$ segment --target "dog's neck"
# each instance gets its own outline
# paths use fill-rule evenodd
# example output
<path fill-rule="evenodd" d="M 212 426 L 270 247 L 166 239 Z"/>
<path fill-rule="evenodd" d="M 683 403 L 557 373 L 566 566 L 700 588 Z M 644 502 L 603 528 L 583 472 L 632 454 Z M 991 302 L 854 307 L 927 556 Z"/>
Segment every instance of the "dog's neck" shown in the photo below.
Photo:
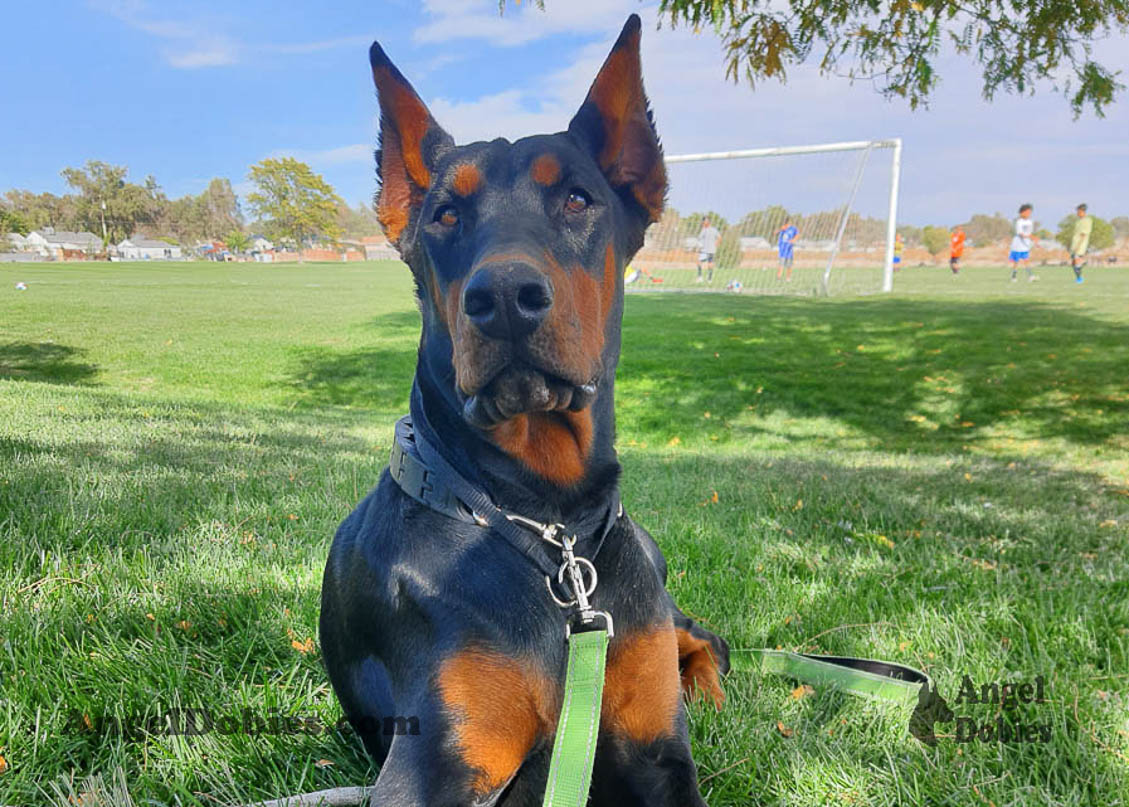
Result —
<path fill-rule="evenodd" d="M 413 385 L 410 410 L 415 428 L 454 466 L 461 469 L 468 480 L 480 486 L 499 507 L 540 521 L 564 523 L 572 529 L 583 530 L 586 525 L 598 523 L 616 497 L 619 468 L 614 447 L 614 366 L 600 381 L 597 397 L 592 404 L 593 435 L 583 477 L 573 485 L 561 486 L 539 476 L 497 447 L 488 434 L 468 424 L 457 404 L 432 375 L 425 363 L 420 361 Z"/>

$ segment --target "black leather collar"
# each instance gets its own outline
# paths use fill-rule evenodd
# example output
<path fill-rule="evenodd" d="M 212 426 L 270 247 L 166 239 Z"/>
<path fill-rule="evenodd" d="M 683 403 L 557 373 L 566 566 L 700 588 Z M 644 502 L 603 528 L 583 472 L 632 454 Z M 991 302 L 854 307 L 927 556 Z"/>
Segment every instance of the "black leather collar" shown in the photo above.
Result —
<path fill-rule="evenodd" d="M 487 493 L 458 473 L 426 438 L 413 427 L 412 416 L 404 416 L 397 422 L 389 466 L 390 476 L 409 497 L 450 518 L 498 533 L 547 575 L 555 578 L 560 567 L 561 560 L 558 550 L 534 532 L 513 522 L 504 510 L 495 505 Z M 596 557 L 606 537 L 623 513 L 617 493 L 613 495 L 601 527 L 593 536 L 577 535 L 576 553 L 591 560 Z"/>

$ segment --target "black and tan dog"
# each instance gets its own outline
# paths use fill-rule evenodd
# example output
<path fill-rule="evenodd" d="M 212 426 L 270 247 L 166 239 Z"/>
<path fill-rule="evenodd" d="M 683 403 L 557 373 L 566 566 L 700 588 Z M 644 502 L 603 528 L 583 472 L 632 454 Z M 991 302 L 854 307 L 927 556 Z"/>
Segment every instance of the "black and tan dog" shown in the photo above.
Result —
<path fill-rule="evenodd" d="M 613 386 L 620 345 L 624 266 L 642 244 L 644 229 L 661 214 L 667 185 L 662 153 L 643 90 L 639 55 L 640 21 L 632 15 L 565 133 L 456 146 L 377 44 L 369 54 L 381 108 L 378 214 L 385 231 L 415 275 L 423 326 L 410 410 L 416 434 L 500 509 L 544 522 L 560 522 L 578 536 L 577 553 L 591 559 L 599 575 L 592 605 L 614 616 L 592 790 L 592 805 L 702 805 L 688 738 L 683 693 L 705 695 L 720 707 L 729 651 L 723 641 L 682 615 L 665 589 L 666 565 L 656 543 L 618 508 Z M 540 805 L 559 711 L 567 652 L 564 611 L 550 598 L 543 571 L 498 532 L 417 501 L 387 472 L 336 534 L 324 577 L 320 636 L 329 676 L 346 713 L 381 766 L 373 805 Z"/>

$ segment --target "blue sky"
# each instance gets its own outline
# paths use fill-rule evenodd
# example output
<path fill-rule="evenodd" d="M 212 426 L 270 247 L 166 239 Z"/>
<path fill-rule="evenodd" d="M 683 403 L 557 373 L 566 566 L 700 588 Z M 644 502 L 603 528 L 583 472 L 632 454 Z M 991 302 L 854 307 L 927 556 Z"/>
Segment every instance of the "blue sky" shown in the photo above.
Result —
<path fill-rule="evenodd" d="M 901 221 L 950 224 L 974 212 L 1013 211 L 1020 201 L 1033 201 L 1039 220 L 1056 221 L 1081 199 L 1098 215 L 1129 215 L 1129 98 L 1112 108 L 1104 120 L 1089 113 L 1075 123 L 1065 100 L 1044 85 L 1034 97 L 1001 96 L 991 104 L 982 101 L 976 68 L 954 57 L 941 62 L 943 83 L 928 111 L 910 112 L 903 102 L 886 102 L 867 84 L 822 77 L 813 69 L 797 68 L 786 85 L 765 81 L 754 90 L 725 82 L 718 40 L 712 34 L 656 28 L 654 5 L 630 0 L 548 0 L 545 14 L 524 4 L 499 19 L 495 0 L 344 0 L 330 4 L 156 0 L 58 0 L 10 5 L 0 71 L 16 80 L 7 82 L 0 129 L 0 186 L 64 192 L 59 170 L 94 158 L 128 165 L 135 181 L 153 173 L 171 197 L 201 191 L 213 176 L 227 176 L 243 191 L 249 164 L 268 156 L 291 154 L 311 162 L 351 204 L 371 197 L 374 186 L 371 152 L 376 132 L 375 104 L 367 62 L 367 45 L 377 38 L 459 142 L 502 135 L 511 137 L 565 127 L 627 14 L 637 10 L 644 18 L 644 71 L 667 154 L 898 136 L 906 141 Z M 671 199 L 683 211 L 706 204 L 755 207 L 786 194 L 801 210 L 838 205 L 853 158 L 741 167 L 677 175 Z M 860 203 L 865 212 L 880 212 L 885 157 L 876 153 Z M 1098 44 L 1110 64 L 1129 73 L 1129 51 L 1123 40 Z M 722 189 L 723 175 L 741 179 Z"/>

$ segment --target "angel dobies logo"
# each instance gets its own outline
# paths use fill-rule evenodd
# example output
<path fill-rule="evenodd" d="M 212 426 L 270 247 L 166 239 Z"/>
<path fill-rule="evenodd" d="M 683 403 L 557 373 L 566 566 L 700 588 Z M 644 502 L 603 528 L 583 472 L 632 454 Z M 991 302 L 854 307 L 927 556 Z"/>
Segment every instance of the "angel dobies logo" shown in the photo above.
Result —
<path fill-rule="evenodd" d="M 984 742 L 1011 743 L 1045 743 L 1051 740 L 1052 724 L 1023 719 L 1029 717 L 1018 708 L 1022 705 L 1046 703 L 1046 681 L 1041 675 L 1030 682 L 988 682 L 977 685 L 970 676 L 964 675 L 954 704 L 955 708 L 967 709 L 982 706 L 991 707 L 990 714 L 976 714 L 987 710 L 972 710 L 971 714 L 956 714 L 932 682 L 922 685 L 916 706 L 909 721 L 909 732 L 922 743 L 932 746 L 937 744 L 936 724 L 956 722 L 954 734 L 941 736 L 953 738 L 958 743 Z"/>

